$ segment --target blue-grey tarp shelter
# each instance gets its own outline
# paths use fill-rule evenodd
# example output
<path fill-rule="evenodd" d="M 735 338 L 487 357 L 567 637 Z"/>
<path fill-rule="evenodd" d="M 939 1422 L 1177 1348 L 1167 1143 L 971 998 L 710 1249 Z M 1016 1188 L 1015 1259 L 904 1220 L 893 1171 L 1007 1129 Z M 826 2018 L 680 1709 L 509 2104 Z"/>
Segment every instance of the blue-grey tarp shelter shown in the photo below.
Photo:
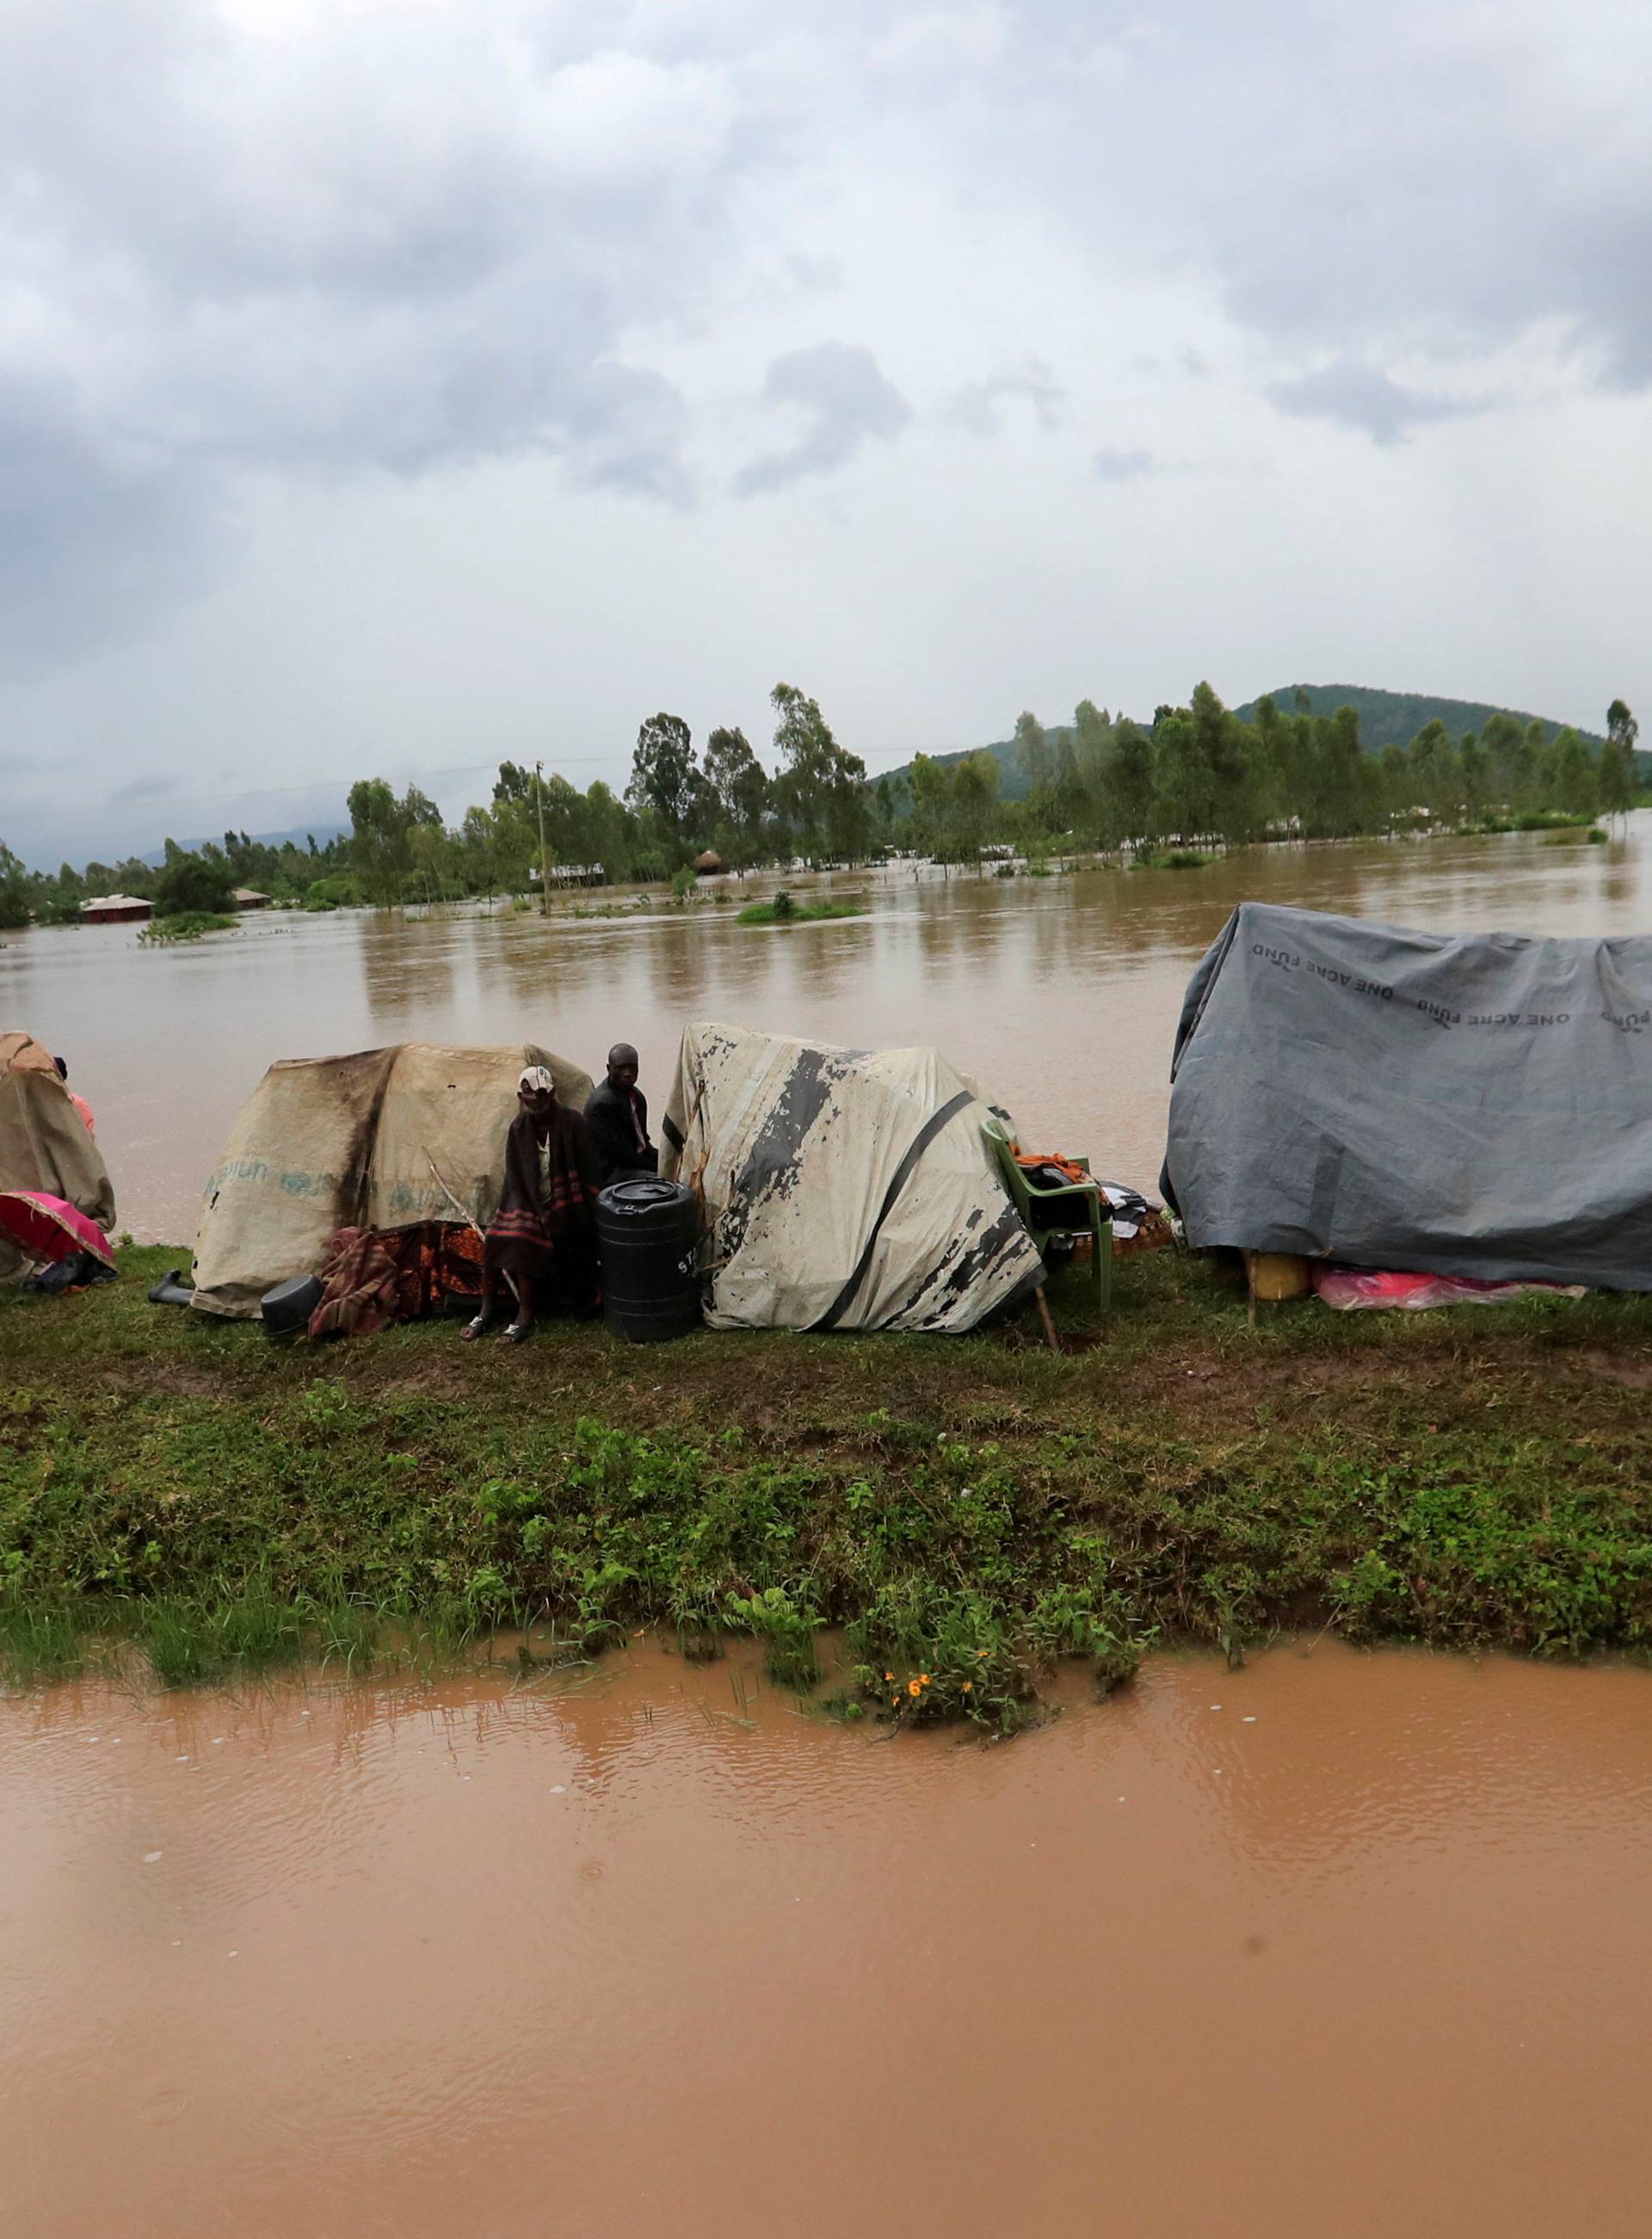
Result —
<path fill-rule="evenodd" d="M 1652 938 L 1540 939 L 1510 933 L 1437 934 L 1304 910 L 1246 902 L 1235 912 L 1190 980 L 1177 1036 L 1164 1186 L 1193 1245 L 1329 1256 L 1357 1265 L 1504 1279 L 1547 1279 L 1622 1289 L 1652 1289 Z"/>

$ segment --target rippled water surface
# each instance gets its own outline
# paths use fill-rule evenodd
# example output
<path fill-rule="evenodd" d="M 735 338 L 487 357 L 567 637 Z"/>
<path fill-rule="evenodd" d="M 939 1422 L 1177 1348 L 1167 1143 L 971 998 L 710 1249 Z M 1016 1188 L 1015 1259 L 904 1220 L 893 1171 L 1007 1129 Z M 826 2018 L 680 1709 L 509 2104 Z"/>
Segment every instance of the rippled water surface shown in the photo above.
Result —
<path fill-rule="evenodd" d="M 1211 1659 L 1158 1660 L 1133 1691 L 1002 1748 L 910 1735 L 888 1742 L 804 1717 L 741 1661 L 696 1670 L 644 1642 L 577 1683 L 470 1677 L 439 1683 L 134 1698 L 86 1685 L 0 1703 L 0 2228 L 8 2233 L 287 2239 L 303 2235 L 919 2233 L 1132 2236 L 1642 2234 L 1647 2228 L 1646 2016 L 1652 1920 L 1652 1677 L 1286 1644 L 1235 1674 Z"/>
<path fill-rule="evenodd" d="M 1433 929 L 1491 928 L 1568 934 L 1642 931 L 1652 927 L 1645 813 L 1625 840 L 1593 847 L 1527 836 L 1251 851 L 1196 873 L 1096 871 L 1045 880 L 913 877 L 910 870 L 834 881 L 868 903 L 864 919 L 768 931 L 733 924 L 734 907 L 773 883 L 754 881 L 721 905 L 654 910 L 644 922 L 533 917 L 268 916 L 189 950 L 143 950 L 132 927 L 35 929 L 0 948 L 0 1030 L 23 1026 L 64 1056 L 95 1110 L 125 1224 L 140 1236 L 181 1242 L 193 1238 L 201 1188 L 237 1110 L 273 1058 L 338 1053 L 412 1038 L 458 1042 L 537 1040 L 599 1072 L 607 1046 L 620 1037 L 637 1043 L 656 1109 L 662 1107 L 683 1022 L 701 1017 L 853 1045 L 936 1042 L 1013 1112 L 1029 1140 L 1086 1153 L 1117 1179 L 1151 1184 L 1159 1169 L 1173 1029 L 1186 976 L 1237 900 L 1251 897 L 1363 914 Z"/>

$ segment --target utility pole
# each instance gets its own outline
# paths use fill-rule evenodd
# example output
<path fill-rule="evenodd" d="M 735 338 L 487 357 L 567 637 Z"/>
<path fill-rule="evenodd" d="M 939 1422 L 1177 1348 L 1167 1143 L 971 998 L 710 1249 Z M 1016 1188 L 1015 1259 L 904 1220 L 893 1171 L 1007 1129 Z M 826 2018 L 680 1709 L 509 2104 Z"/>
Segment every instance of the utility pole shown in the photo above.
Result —
<path fill-rule="evenodd" d="M 546 844 L 543 807 L 542 762 L 536 761 L 535 768 L 541 879 L 541 915 L 548 914 L 548 860 Z"/>

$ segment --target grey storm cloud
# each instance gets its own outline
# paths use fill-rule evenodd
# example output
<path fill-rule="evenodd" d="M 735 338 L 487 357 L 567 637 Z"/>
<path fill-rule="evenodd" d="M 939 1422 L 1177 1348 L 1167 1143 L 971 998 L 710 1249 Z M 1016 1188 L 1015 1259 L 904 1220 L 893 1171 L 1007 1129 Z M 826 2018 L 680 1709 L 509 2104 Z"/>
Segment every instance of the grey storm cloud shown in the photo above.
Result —
<path fill-rule="evenodd" d="M 177 789 L 176 781 L 168 774 L 151 774 L 136 777 L 112 788 L 109 797 L 113 803 L 127 804 L 162 800 L 174 794 Z"/>
<path fill-rule="evenodd" d="M 1413 426 L 1458 417 L 1478 408 L 1466 402 L 1412 391 L 1396 382 L 1381 369 L 1343 358 L 1302 377 L 1273 384 L 1267 393 L 1275 408 L 1290 415 L 1329 420 L 1363 432 L 1380 446 L 1398 443 Z"/>
<path fill-rule="evenodd" d="M 283 38 L 256 39 L 204 0 L 160 9 L 143 0 L 88 0 L 70 16 L 38 0 L 17 0 L 0 22 L 0 638 L 15 651 L 68 652 L 169 601 L 216 563 L 225 498 L 241 475 L 415 475 L 527 451 L 564 461 L 571 483 L 682 505 L 692 501 L 681 396 L 666 375 L 626 353 L 633 322 L 681 317 L 722 240 L 734 101 L 716 57 L 624 52 L 601 38 L 598 10 L 441 10 L 348 17 Z"/>
<path fill-rule="evenodd" d="M 932 308 L 992 285 L 976 262 L 979 210 L 1072 277 L 1071 340 L 1015 368 L 984 296 L 982 361 L 936 377 L 940 419 L 981 435 L 1023 414 L 1051 428 L 1091 368 L 1194 307 L 1203 341 L 1225 322 L 1286 414 L 1338 419 L 1384 442 L 1459 407 L 1379 369 L 1400 362 L 1454 373 L 1543 337 L 1585 382 L 1652 386 L 1652 144 L 1643 116 L 1652 16 L 1601 0 L 1373 0 L 1359 9 L 1311 0 L 1168 0 L 1151 11 L 1081 0 L 362 0 L 344 10 L 249 0 L 11 0 L 0 12 L 0 648 L 16 668 L 71 658 L 229 573 L 249 487 L 438 475 L 514 456 L 554 460 L 570 487 L 681 509 L 827 475 L 906 427 L 912 410 L 879 363 L 919 364 Z M 877 188 L 896 179 L 934 228 L 901 270 L 838 314 L 863 343 L 815 342 L 822 290 L 847 296 L 886 252 Z M 707 393 L 726 397 L 733 363 L 773 361 L 718 457 L 672 346 L 714 341 L 728 328 Z M 1099 455 L 1103 481 L 1143 470 L 1129 451 Z"/>
<path fill-rule="evenodd" d="M 1158 462 L 1148 450 L 1138 448 L 1103 448 L 1094 453 L 1091 462 L 1091 474 L 1095 479 L 1105 483 L 1121 484 L 1149 475 L 1159 470 Z"/>
<path fill-rule="evenodd" d="M 1365 8 L 1325 8 L 1317 0 L 1268 0 L 1238 10 L 1213 0 L 1183 0 L 1159 13 L 1138 44 L 1119 49 L 1106 164 L 1146 156 L 1165 125 L 1172 88 L 1179 88 L 1178 161 L 1146 171 L 1162 209 L 1152 226 L 1172 250 L 1197 254 L 1240 326 L 1277 345 L 1356 357 L 1415 352 L 1463 362 L 1551 327 L 1609 383 L 1652 383 L 1652 300 L 1639 279 L 1652 265 L 1652 136 L 1644 129 L 1642 93 L 1652 57 L 1652 17 L 1619 8 L 1527 1 L 1493 10 L 1468 0 L 1383 0 Z"/>
<path fill-rule="evenodd" d="M 806 477 L 830 472 L 851 459 L 870 440 L 893 440 L 912 419 L 911 407 L 880 371 L 870 349 L 838 342 L 827 342 L 781 355 L 768 366 L 763 390 L 765 402 L 804 418 L 804 430 L 792 443 L 749 462 L 736 476 L 735 489 L 746 495 L 777 491 Z"/>
<path fill-rule="evenodd" d="M 1047 364 L 1035 358 L 1018 370 L 1002 372 L 963 385 L 952 401 L 952 418 L 970 433 L 984 437 L 998 433 L 1004 423 L 1005 405 L 1019 400 L 1030 406 L 1038 428 L 1048 432 L 1059 425 L 1067 393 Z"/>

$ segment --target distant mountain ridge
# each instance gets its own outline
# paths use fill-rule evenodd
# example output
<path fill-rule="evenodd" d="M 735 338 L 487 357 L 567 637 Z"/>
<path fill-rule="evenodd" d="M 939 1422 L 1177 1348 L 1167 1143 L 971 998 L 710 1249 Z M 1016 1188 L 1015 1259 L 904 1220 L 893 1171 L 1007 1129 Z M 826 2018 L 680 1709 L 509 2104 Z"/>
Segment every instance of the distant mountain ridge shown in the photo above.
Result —
<path fill-rule="evenodd" d="M 1523 727 L 1536 720 L 1543 721 L 1549 738 L 1565 726 L 1553 719 L 1535 717 L 1522 711 L 1451 698 L 1400 693 L 1380 688 L 1290 684 L 1267 694 L 1287 717 L 1297 711 L 1297 694 L 1306 694 L 1310 714 L 1329 715 L 1343 705 L 1352 706 L 1359 716 L 1361 743 L 1367 752 L 1379 753 L 1390 743 L 1406 745 L 1433 720 L 1440 721 L 1456 743 L 1464 731 L 1480 732 L 1493 714 L 1509 714 Z M 1029 788 L 1012 739 L 990 742 L 983 748 L 966 748 L 937 754 L 932 758 L 951 768 L 978 750 L 991 753 L 1000 764 L 1000 798 L 1012 802 L 1025 799 Z M 1072 736 L 1071 725 L 1046 725 L 1046 735 L 1052 746 Z M 1243 721 L 1253 721 L 1257 701 L 1251 700 L 1233 710 Z M 911 762 L 880 774 L 895 781 L 910 778 Z M 1602 745 L 1603 734 L 1581 730 L 1578 734 L 1594 749 Z"/>
<path fill-rule="evenodd" d="M 318 847 L 325 847 L 331 839 L 348 837 L 353 828 L 348 823 L 324 822 L 293 827 L 283 831 L 258 833 L 247 835 L 255 844 L 278 848 L 289 843 L 305 848 L 313 835 Z M 196 838 L 176 843 L 187 852 L 197 852 L 208 843 L 222 847 L 224 834 L 221 832 L 203 838 Z M 138 859 L 152 867 L 159 867 L 166 861 L 164 844 Z"/>

